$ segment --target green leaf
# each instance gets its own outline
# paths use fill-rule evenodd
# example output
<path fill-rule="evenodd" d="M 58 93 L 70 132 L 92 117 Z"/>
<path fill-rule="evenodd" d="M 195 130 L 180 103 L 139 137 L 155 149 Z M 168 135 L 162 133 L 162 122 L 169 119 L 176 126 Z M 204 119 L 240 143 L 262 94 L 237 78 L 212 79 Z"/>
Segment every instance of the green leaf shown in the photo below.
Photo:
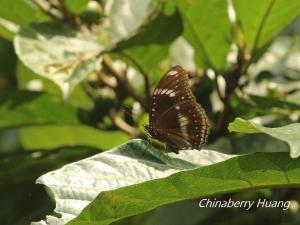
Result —
<path fill-rule="evenodd" d="M 285 0 L 268 0 L 262 1 L 258 0 L 246 1 L 233 0 L 233 5 L 236 12 L 238 22 L 244 35 L 245 41 L 250 49 L 258 49 L 262 48 L 267 44 L 286 26 L 300 13 L 300 1 L 296 0 L 292 0 L 288 1 L 288 5 Z"/>
<path fill-rule="evenodd" d="M 177 2 L 181 15 L 182 13 L 184 24 L 184 36 L 191 44 L 195 50 L 195 59 L 198 66 L 204 68 L 210 67 L 220 71 L 225 69 L 226 65 L 226 57 L 229 52 L 232 41 L 232 34 L 231 30 L 232 28 L 227 13 L 227 1 L 211 0 L 200 0 L 196 1 L 182 0 L 178 0 Z"/>
<path fill-rule="evenodd" d="M 0 0 L 0 17 L 4 18 L 4 19 L 15 23 L 22 26 L 28 25 L 31 22 L 44 21 L 49 18 L 48 17 L 38 9 L 32 1 L 23 0 L 13 1 L 4 0 Z"/>
<path fill-rule="evenodd" d="M 76 14 L 79 14 L 85 10 L 87 3 L 88 5 L 89 0 L 63 0 L 63 4 L 72 12 Z"/>
<path fill-rule="evenodd" d="M 61 94 L 59 87 L 52 81 L 39 75 L 35 73 L 27 67 L 20 61 L 18 61 L 17 66 L 17 78 L 18 88 L 23 90 L 38 91 L 42 91 L 47 93 L 51 93 L 51 94 L 60 96 Z M 71 94 L 68 99 L 68 103 L 76 107 L 85 109 L 90 110 L 94 105 L 94 103 L 91 98 L 89 98 L 83 87 L 84 85 L 80 84 L 75 87 L 73 92 Z"/>
<path fill-rule="evenodd" d="M 10 21 L 4 19 L 0 17 L 0 37 L 2 37 L 10 41 L 12 41 L 14 37 L 14 35 L 18 32 L 19 28 L 19 26 L 15 24 Z"/>
<path fill-rule="evenodd" d="M 289 187 L 300 185 L 300 159 L 291 159 L 287 153 L 256 153 L 239 156 L 228 155 L 208 150 L 194 151 L 181 151 L 179 155 L 172 153 L 165 154 L 148 146 L 144 141 L 134 140 L 115 149 L 69 165 L 59 170 L 51 172 L 39 178 L 38 182 L 46 185 L 52 190 L 57 202 L 56 212 L 63 216 L 59 219 L 48 216 L 49 224 L 62 224 L 79 214 L 75 219 L 67 224 L 94 224 L 105 225 L 127 217 L 144 213 L 160 206 L 190 199 L 197 199 L 214 195 L 258 188 L 279 187 Z M 62 207 L 67 205 L 71 207 L 67 209 Z"/>
<path fill-rule="evenodd" d="M 3 93 L 0 97 L 0 127 L 3 128 L 36 124 L 55 123 L 71 124 L 75 124 L 79 123 L 79 119 L 77 117 L 77 110 L 73 107 L 67 103 L 63 103 L 60 98 L 47 94 L 40 93 L 36 92 L 24 91 L 11 91 Z"/>
<path fill-rule="evenodd" d="M 97 194 L 104 195 L 109 191 L 123 187 L 141 183 L 151 183 L 156 181 L 160 181 L 149 188 L 146 192 L 144 188 L 130 192 L 134 197 L 125 204 L 125 209 L 127 215 L 133 215 L 133 211 L 137 202 L 140 208 L 136 214 L 152 209 L 146 205 L 150 202 L 157 206 L 168 202 L 167 191 L 173 188 L 176 183 L 168 182 L 164 180 L 155 180 L 166 177 L 178 172 L 195 168 L 199 166 L 209 165 L 218 162 L 231 158 L 232 156 L 212 151 L 208 151 L 204 150 L 200 151 L 181 151 L 178 155 L 174 153 L 164 154 L 161 151 L 154 148 L 145 141 L 139 140 L 133 140 L 114 149 L 77 162 L 66 166 L 59 170 L 48 173 L 39 178 L 37 182 L 48 186 L 56 199 L 57 204 L 55 212 L 62 214 L 62 218 L 48 217 L 49 225 L 54 224 L 63 224 L 78 215 L 84 207 L 96 198 Z M 98 209 L 91 214 L 98 214 L 102 216 L 106 223 L 101 223 L 101 219 L 95 224 L 107 224 L 124 216 L 118 208 L 122 206 L 124 198 L 117 198 L 111 201 L 107 199 L 106 205 L 100 204 Z M 111 216 L 109 206 L 115 203 L 116 209 L 114 217 L 107 220 L 106 219 Z M 162 197 L 162 199 L 153 201 L 146 198 L 155 192 L 157 194 L 156 199 Z M 186 183 L 191 187 L 197 183 L 194 177 Z M 177 189 L 178 197 L 180 199 L 180 193 Z M 169 187 L 159 188 L 164 185 Z M 137 201 L 136 198 L 141 198 Z M 69 206 L 68 208 L 63 206 Z"/>
<path fill-rule="evenodd" d="M 163 70 L 159 65 L 163 59 L 166 59 L 169 53 L 169 48 L 172 42 L 181 34 L 182 30 L 182 24 L 180 15 L 177 12 L 172 15 L 168 16 L 161 14 L 155 18 L 152 22 L 144 26 L 141 32 L 137 34 L 128 40 L 120 43 L 114 51 L 121 54 L 130 63 L 139 68 L 141 68 L 154 79 L 150 80 L 153 82 L 157 81 L 163 74 Z"/>
<path fill-rule="evenodd" d="M 230 132 L 235 131 L 235 132 L 248 133 L 265 133 L 273 137 L 288 143 L 288 144 L 290 148 L 290 157 L 295 158 L 299 157 L 300 153 L 300 135 L 299 131 L 300 127 L 300 123 L 296 123 L 281 127 L 272 128 L 268 128 L 257 124 L 253 122 L 248 120 L 244 120 L 240 118 L 235 118 L 234 122 L 230 123 L 229 128 L 228 128 Z"/>
<path fill-rule="evenodd" d="M 14 85 L 15 79 L 15 72 L 16 60 L 17 58 L 14 52 L 14 49 L 12 43 L 0 37 L 0 60 L 1 64 L 0 69 L 0 76 L 1 82 L 0 80 L 1 85 L 0 86 L 1 86 L 0 90 L 2 91 L 7 88 L 9 88 Z"/>
<path fill-rule="evenodd" d="M 29 150 L 44 149 L 51 149 L 64 147 L 77 146 L 87 146 L 101 149 L 105 150 L 110 148 L 116 145 L 123 143 L 129 139 L 128 135 L 127 135 L 120 131 L 107 131 L 96 129 L 92 127 L 81 125 L 76 125 L 72 126 L 66 125 L 46 125 L 44 126 L 37 126 L 25 127 L 21 128 L 21 140 L 23 145 L 25 149 Z"/>
<path fill-rule="evenodd" d="M 102 52 L 103 47 L 98 44 L 90 38 L 88 39 L 81 34 L 59 24 L 44 23 L 42 24 L 34 24 L 27 28 L 23 28 L 16 36 L 14 42 L 16 53 L 23 63 L 36 73 L 49 79 L 56 83 L 59 86 L 63 93 L 64 97 L 68 97 L 73 88 L 93 70 L 97 60 L 96 56 Z"/>
<path fill-rule="evenodd" d="M 34 181 L 43 174 L 49 171 L 59 168 L 68 163 L 70 163 L 95 154 L 98 150 L 86 148 L 78 147 L 76 148 L 68 149 L 57 151 L 48 152 L 44 154 L 40 152 L 25 152 L 13 154 L 1 154 L 0 163 L 0 196 L 1 200 L 0 205 L 1 210 L 0 213 L 0 224 L 13 224 L 15 225 L 28 224 L 33 218 L 42 217 L 54 207 L 53 203 L 42 186 L 38 185 L 35 185 Z M 30 193 L 34 194 L 34 199 Z M 19 212 L 17 217 L 15 212 Z"/>

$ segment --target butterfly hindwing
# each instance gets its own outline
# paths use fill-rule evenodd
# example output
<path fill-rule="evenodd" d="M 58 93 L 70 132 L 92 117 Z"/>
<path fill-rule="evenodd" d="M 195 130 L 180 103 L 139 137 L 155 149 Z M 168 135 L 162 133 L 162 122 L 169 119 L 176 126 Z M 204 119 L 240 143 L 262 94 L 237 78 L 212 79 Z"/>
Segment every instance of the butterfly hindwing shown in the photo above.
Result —
<path fill-rule="evenodd" d="M 162 121 L 160 125 L 156 127 L 161 136 L 162 141 L 166 140 L 166 142 L 177 146 L 181 149 L 199 149 L 207 142 L 207 138 L 209 133 L 209 128 L 208 119 L 203 108 L 195 102 L 186 101 L 180 103 L 176 105 L 170 110 L 163 115 L 159 120 L 159 122 Z M 180 142 L 178 139 L 179 137 L 181 140 Z"/>

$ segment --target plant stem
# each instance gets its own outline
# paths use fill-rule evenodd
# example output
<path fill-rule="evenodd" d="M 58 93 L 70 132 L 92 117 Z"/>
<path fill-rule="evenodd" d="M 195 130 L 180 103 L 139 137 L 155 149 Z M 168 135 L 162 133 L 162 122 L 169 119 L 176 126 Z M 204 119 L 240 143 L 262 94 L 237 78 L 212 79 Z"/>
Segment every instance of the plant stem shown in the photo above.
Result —
<path fill-rule="evenodd" d="M 109 113 L 112 121 L 116 127 L 117 126 L 120 129 L 124 131 L 126 133 L 135 138 L 136 137 L 140 135 L 140 132 L 136 129 L 124 121 L 121 117 L 117 116 L 115 110 L 111 109 Z"/>

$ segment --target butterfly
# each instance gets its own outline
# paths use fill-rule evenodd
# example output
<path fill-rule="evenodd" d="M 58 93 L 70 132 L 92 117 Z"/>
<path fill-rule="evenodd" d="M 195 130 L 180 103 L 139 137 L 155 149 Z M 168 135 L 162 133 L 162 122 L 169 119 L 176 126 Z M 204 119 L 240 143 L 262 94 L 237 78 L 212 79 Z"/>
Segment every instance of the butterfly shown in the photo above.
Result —
<path fill-rule="evenodd" d="M 160 141 L 166 143 L 167 149 L 176 153 L 182 149 L 201 149 L 201 147 L 207 143 L 210 128 L 207 115 L 203 108 L 197 102 L 188 84 L 188 74 L 183 68 L 177 65 L 171 68 L 160 80 L 153 92 L 150 106 L 149 119 L 149 125 L 144 126 L 146 131 L 151 137 Z"/>

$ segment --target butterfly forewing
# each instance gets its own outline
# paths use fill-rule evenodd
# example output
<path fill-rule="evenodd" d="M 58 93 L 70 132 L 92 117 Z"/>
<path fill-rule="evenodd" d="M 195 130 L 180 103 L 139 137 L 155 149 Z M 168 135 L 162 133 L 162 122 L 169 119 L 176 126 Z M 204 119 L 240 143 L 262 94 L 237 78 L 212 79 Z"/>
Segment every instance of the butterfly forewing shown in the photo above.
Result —
<path fill-rule="evenodd" d="M 150 120 L 150 134 L 155 138 L 167 143 L 171 150 L 176 152 L 181 149 L 194 148 L 199 149 L 206 143 L 209 130 L 208 120 L 205 112 L 197 102 L 188 85 L 188 74 L 179 66 L 175 66 L 168 71 L 160 81 L 153 93 L 151 105 Z"/>
<path fill-rule="evenodd" d="M 180 102 L 183 95 L 184 94 L 179 92 L 185 92 L 185 90 L 188 90 L 188 76 L 186 72 L 179 66 L 175 66 L 166 73 L 160 81 L 156 87 L 153 93 L 152 97 L 150 121 L 154 122 L 158 120 L 158 117 L 162 115 L 165 111 L 169 109 L 173 106 L 178 102 Z"/>

